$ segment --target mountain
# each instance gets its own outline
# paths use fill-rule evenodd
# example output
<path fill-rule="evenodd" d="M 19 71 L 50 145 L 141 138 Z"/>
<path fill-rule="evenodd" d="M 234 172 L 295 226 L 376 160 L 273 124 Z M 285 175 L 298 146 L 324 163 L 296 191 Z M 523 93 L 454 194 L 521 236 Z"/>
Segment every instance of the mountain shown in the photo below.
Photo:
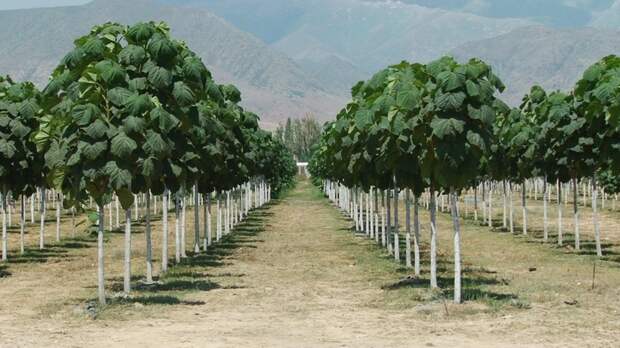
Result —
<path fill-rule="evenodd" d="M 411 3 L 377 0 L 231 0 L 158 0 L 164 3 L 204 8 L 228 20 L 236 26 L 252 33 L 274 48 L 292 59 L 305 70 L 310 72 L 324 86 L 333 88 L 340 94 L 348 93 L 350 87 L 360 80 L 369 78 L 372 74 L 388 65 L 405 60 L 426 62 L 437 58 L 465 42 L 493 37 L 519 27 L 533 25 L 531 21 L 524 19 L 498 18 L 488 18 L 470 13 L 427 7 Z"/>
<path fill-rule="evenodd" d="M 109 21 L 115 21 L 128 24 L 149 20 L 165 20 L 171 27 L 173 37 L 186 41 L 204 60 L 219 83 L 235 83 L 243 93 L 244 105 L 262 115 L 262 122 L 270 128 L 287 117 L 298 117 L 310 112 L 323 119 L 331 117 L 345 103 L 345 98 L 337 93 L 335 88 L 331 88 L 315 78 L 287 56 L 271 48 L 254 36 L 238 29 L 221 18 L 204 9 L 167 5 L 150 0 L 97 0 L 82 6 L 0 11 L 0 71 L 19 80 L 31 80 L 40 85 L 44 85 L 51 71 L 71 47 L 74 39 L 87 33 L 93 25 Z"/>
<path fill-rule="evenodd" d="M 514 105 L 518 104 L 524 94 L 528 92 L 531 86 L 538 84 L 546 89 L 553 90 L 557 89 L 566 90 L 571 89 L 587 67 L 604 57 L 611 54 L 620 54 L 620 32 L 608 30 L 601 30 L 593 28 L 567 29 L 554 29 L 537 26 L 517 29 L 511 32 L 494 38 L 468 43 L 461 46 L 451 52 L 457 59 L 464 60 L 474 56 L 479 57 L 492 65 L 494 69 L 508 87 L 502 96 L 504 100 Z"/>
<path fill-rule="evenodd" d="M 620 28 L 620 0 L 615 0 L 613 4 L 608 8 L 604 10 L 596 12 L 592 21 L 591 25 L 595 27 L 602 28 L 616 29 Z"/>

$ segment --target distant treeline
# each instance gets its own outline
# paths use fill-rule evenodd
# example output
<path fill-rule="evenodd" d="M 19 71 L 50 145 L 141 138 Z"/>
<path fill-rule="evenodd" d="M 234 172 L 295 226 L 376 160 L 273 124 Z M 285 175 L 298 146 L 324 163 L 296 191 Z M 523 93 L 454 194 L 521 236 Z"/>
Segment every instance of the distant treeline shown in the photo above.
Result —
<path fill-rule="evenodd" d="M 321 133 L 321 126 L 317 120 L 310 115 L 307 115 L 300 119 L 294 119 L 288 118 L 284 124 L 280 123 L 277 128 L 273 136 L 282 140 L 287 148 L 292 152 L 297 161 L 305 162 L 310 159 L 312 146 L 317 143 Z"/>

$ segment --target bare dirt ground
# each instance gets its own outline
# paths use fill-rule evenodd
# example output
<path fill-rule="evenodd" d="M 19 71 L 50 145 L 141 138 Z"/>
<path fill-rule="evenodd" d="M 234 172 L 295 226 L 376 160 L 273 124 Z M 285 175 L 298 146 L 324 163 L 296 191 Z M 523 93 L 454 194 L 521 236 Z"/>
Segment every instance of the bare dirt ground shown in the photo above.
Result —
<path fill-rule="evenodd" d="M 0 268 L 0 347 L 111 347 L 398 347 L 615 347 L 620 338 L 619 327 L 620 268 L 615 263 L 598 262 L 595 289 L 591 288 L 593 260 L 587 256 L 567 254 L 537 243 L 532 243 L 470 223 L 464 223 L 463 237 L 465 305 L 449 304 L 451 273 L 451 225 L 447 216 L 440 216 L 440 284 L 446 293 L 428 291 L 426 266 L 422 279 L 405 279 L 411 272 L 393 261 L 372 242 L 351 232 L 350 225 L 307 181 L 302 181 L 284 199 L 256 212 L 232 234 L 208 252 L 188 259 L 176 266 L 153 287 L 139 287 L 139 276 L 143 275 L 143 235 L 138 225 L 134 244 L 135 296 L 125 300 L 114 299 L 114 290 L 118 289 L 122 267 L 122 234 L 110 233 L 106 245 L 107 279 L 111 304 L 105 308 L 84 309 L 95 296 L 95 251 L 93 240 L 87 237 L 55 245 L 42 253 L 34 253 Z M 428 266 L 427 249 L 423 244 L 423 265 Z M 159 250 L 158 232 L 154 232 L 154 250 Z M 423 225 L 424 244 L 429 233 Z M 157 221 L 154 231 L 161 231 Z"/>

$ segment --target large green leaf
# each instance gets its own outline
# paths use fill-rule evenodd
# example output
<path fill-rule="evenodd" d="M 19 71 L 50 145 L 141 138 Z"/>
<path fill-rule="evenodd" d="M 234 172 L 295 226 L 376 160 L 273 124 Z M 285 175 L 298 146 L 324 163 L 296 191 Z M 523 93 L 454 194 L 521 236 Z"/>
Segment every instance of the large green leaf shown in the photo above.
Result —
<path fill-rule="evenodd" d="M 128 159 L 131 155 L 133 151 L 137 149 L 137 145 L 135 141 L 122 132 L 121 132 L 112 139 L 111 144 L 111 153 L 119 158 L 124 159 Z"/>

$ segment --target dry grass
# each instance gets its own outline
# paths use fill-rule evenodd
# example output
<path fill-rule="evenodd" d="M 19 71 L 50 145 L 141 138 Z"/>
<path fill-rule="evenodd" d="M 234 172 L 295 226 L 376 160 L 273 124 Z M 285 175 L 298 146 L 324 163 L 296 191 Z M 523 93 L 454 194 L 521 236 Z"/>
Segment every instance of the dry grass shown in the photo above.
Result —
<path fill-rule="evenodd" d="M 258 211 L 219 245 L 174 267 L 153 287 L 137 286 L 144 271 L 144 234 L 138 225 L 134 239 L 134 268 L 136 292 L 130 299 L 116 298 L 92 320 L 85 312 L 84 305 L 95 297 L 95 244 L 92 238 L 81 232 L 78 240 L 69 240 L 20 264 L 17 260 L 0 267 L 0 346 L 166 346 L 193 346 L 208 343 L 213 347 L 256 346 L 283 347 L 399 346 L 504 347 L 538 346 L 611 347 L 617 342 L 620 271 L 614 263 L 598 263 L 596 286 L 592 291 L 592 257 L 575 255 L 523 238 L 497 232 L 470 222 L 463 224 L 463 251 L 465 267 L 465 305 L 454 305 L 444 300 L 451 293 L 451 224 L 446 214 L 439 217 L 441 292 L 430 292 L 426 267 L 421 279 L 407 279 L 411 271 L 396 263 L 371 241 L 350 231 L 350 222 L 326 202 L 317 190 L 303 180 L 295 190 L 274 205 Z M 106 253 L 107 285 L 110 292 L 119 289 L 122 271 L 122 234 L 109 232 Z M 427 244 L 428 230 L 426 222 L 423 226 L 423 266 L 428 266 Z M 154 227 L 156 266 L 159 261 L 160 220 Z M 28 244 L 36 245 L 38 227 L 32 226 Z M 17 245 L 16 235 L 11 233 L 11 245 Z M 188 214 L 187 226 L 192 226 L 192 214 Z M 422 221 L 428 221 L 428 215 L 423 211 Z M 190 229 L 188 244 L 194 239 Z M 65 221 L 63 231 L 71 230 Z"/>

